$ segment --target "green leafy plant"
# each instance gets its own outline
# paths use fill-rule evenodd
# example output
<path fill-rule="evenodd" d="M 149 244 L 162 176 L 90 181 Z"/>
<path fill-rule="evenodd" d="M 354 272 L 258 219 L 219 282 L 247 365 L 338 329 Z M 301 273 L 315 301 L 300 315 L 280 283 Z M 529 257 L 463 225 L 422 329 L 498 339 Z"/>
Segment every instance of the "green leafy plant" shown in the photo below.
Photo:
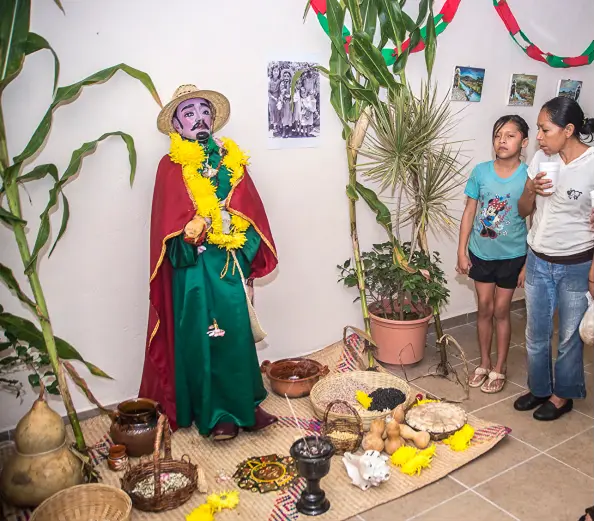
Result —
<path fill-rule="evenodd" d="M 375 244 L 371 251 L 362 253 L 365 276 L 366 295 L 369 300 L 371 309 L 376 315 L 393 320 L 413 320 L 425 317 L 446 303 L 449 296 L 444 273 L 440 267 L 440 257 L 436 251 L 431 256 L 421 250 L 411 250 L 411 243 L 407 242 L 400 245 L 404 254 L 410 258 L 410 265 L 418 269 L 412 274 L 393 261 L 394 243 L 386 242 L 382 244 Z M 341 281 L 349 288 L 357 286 L 357 274 L 349 259 L 342 265 L 338 266 Z"/>
<path fill-rule="evenodd" d="M 61 175 L 54 164 L 39 165 L 25 173 L 27 163 L 42 147 L 51 129 L 53 114 L 58 108 L 75 100 L 84 88 L 105 82 L 121 71 L 139 81 L 152 95 L 160 106 L 161 102 L 151 78 L 145 73 L 123 63 L 100 71 L 74 84 L 57 88 L 60 64 L 57 56 L 45 38 L 29 31 L 31 6 L 31 0 L 3 0 L 0 4 L 0 178 L 2 182 L 0 197 L 4 196 L 8 208 L 0 204 L 0 222 L 13 232 L 33 297 L 29 297 L 20 287 L 11 269 L 0 263 L 0 278 L 25 307 L 33 313 L 39 324 L 39 328 L 29 320 L 6 312 L 0 306 L 0 326 L 4 331 L 6 342 L 0 345 L 5 350 L 12 350 L 14 354 L 3 358 L 4 366 L 9 367 L 18 361 L 32 370 L 28 381 L 35 386 L 43 378 L 56 378 L 49 383 L 50 391 L 59 391 L 65 406 L 75 436 L 78 452 L 86 452 L 86 446 L 78 418 L 68 387 L 62 362 L 68 359 L 81 361 L 93 375 L 110 378 L 105 372 L 87 361 L 67 342 L 55 336 L 37 269 L 39 259 L 50 240 L 50 214 L 61 200 L 63 209 L 61 226 L 50 250 L 49 256 L 66 231 L 70 215 L 69 206 L 63 187 L 78 173 L 85 156 L 93 153 L 100 142 L 111 136 L 119 136 L 127 146 L 130 165 L 130 183 L 134 180 L 137 159 L 133 138 L 122 131 L 109 132 L 75 150 L 65 171 Z M 26 56 L 44 49 L 52 53 L 54 60 L 54 96 L 51 104 L 23 151 L 10 161 L 6 138 L 7 133 L 1 108 L 2 97 L 8 84 L 16 78 L 22 69 Z M 31 250 L 26 231 L 27 222 L 23 218 L 19 188 L 50 175 L 53 181 L 46 206 L 40 217 L 38 232 Z M 74 371 L 73 367 L 66 363 L 65 367 L 73 380 L 89 396 L 87 386 Z M 8 378 L 2 383 L 15 386 Z M 57 6 L 63 11 L 60 1 L 54 0 Z"/>
<path fill-rule="evenodd" d="M 421 27 L 425 21 L 428 27 L 425 38 L 425 55 L 428 74 L 432 71 L 436 49 L 436 38 L 432 1 L 419 0 L 419 12 L 415 22 L 403 9 L 405 0 L 348 0 L 344 2 L 337 0 L 327 0 L 326 5 L 331 51 L 328 69 L 319 68 L 330 79 L 331 103 L 343 126 L 343 137 L 346 143 L 348 178 L 346 192 L 349 202 L 350 230 L 355 268 L 365 330 L 370 335 L 370 324 L 365 287 L 365 276 L 360 252 L 357 224 L 356 202 L 361 197 L 376 214 L 378 223 L 385 229 L 394 248 L 394 262 L 403 262 L 403 256 L 393 238 L 390 213 L 374 192 L 357 181 L 358 152 L 366 134 L 372 111 L 383 104 L 381 93 L 386 95 L 387 100 L 393 100 L 401 93 L 408 92 L 405 75 L 405 68 L 409 54 L 421 41 Z M 381 51 L 389 40 L 400 52 L 391 72 L 387 67 Z M 351 20 L 353 34 L 347 43 L 343 32 L 343 25 L 347 14 Z M 369 367 L 374 367 L 373 355 L 369 351 Z M 376 43 L 373 38 L 380 28 L 380 41 Z M 402 45 L 408 37 L 410 41 L 406 48 L 402 50 Z M 348 44 L 349 54 L 344 48 Z"/>

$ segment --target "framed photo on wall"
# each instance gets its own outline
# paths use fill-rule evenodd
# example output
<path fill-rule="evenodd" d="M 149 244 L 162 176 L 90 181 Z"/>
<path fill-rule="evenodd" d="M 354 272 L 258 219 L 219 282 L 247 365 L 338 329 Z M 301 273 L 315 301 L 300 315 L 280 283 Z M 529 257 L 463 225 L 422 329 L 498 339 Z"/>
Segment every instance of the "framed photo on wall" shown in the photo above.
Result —
<path fill-rule="evenodd" d="M 533 106 L 535 97 L 536 87 L 538 77 L 537 75 L 513 74 L 509 85 L 508 94 L 508 106 Z"/>
<path fill-rule="evenodd" d="M 582 81 L 567 79 L 561 79 L 558 83 L 557 92 L 556 96 L 564 96 L 572 99 L 578 102 L 580 95 L 582 87 Z"/>
<path fill-rule="evenodd" d="M 479 102 L 481 99 L 485 74 L 485 68 L 478 68 L 462 66 L 455 66 L 454 74 L 451 92 L 451 101 L 456 101 Z"/>

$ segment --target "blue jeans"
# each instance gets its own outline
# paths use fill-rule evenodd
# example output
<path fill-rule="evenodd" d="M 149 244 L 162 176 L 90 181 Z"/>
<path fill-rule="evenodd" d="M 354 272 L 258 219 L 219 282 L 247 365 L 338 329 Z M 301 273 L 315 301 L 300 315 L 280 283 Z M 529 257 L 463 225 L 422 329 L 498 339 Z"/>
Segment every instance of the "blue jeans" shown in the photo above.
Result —
<path fill-rule="evenodd" d="M 591 262 L 572 265 L 566 265 L 550 263 L 539 258 L 529 249 L 526 267 L 525 295 L 527 312 L 526 343 L 528 358 L 528 386 L 532 394 L 537 397 L 545 397 L 554 394 L 561 398 L 584 398 L 586 394 L 584 377 L 583 344 L 579 334 L 579 325 L 587 309 L 588 278 Z M 554 368 L 552 368 L 552 357 L 553 315 L 558 308 L 559 330 L 558 353 Z"/>

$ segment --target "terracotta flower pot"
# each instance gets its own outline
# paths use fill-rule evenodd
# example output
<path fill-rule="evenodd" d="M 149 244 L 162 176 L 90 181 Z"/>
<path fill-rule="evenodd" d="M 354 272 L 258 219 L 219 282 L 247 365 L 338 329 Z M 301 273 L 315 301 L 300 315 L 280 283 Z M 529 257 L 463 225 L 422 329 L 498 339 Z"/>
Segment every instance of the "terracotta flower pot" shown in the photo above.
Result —
<path fill-rule="evenodd" d="M 422 360 L 424 356 L 428 327 L 432 314 L 430 310 L 426 310 L 427 316 L 420 319 L 403 321 L 386 319 L 377 315 L 380 311 L 380 304 L 375 303 L 370 308 L 371 331 L 372 337 L 377 345 L 376 359 L 382 363 L 397 365 L 403 364 L 407 365 L 416 363 Z M 388 310 L 388 304 L 384 302 L 384 308 Z"/>

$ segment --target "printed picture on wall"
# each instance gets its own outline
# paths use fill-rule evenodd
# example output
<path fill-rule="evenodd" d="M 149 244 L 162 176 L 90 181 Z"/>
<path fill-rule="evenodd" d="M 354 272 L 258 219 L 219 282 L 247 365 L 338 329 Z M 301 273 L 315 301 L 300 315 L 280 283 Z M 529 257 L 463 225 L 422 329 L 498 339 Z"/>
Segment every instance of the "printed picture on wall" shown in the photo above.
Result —
<path fill-rule="evenodd" d="M 533 106 L 535 97 L 536 86 L 538 77 L 537 75 L 513 74 L 510 83 L 508 97 L 508 106 Z"/>
<path fill-rule="evenodd" d="M 320 131 L 320 76 L 315 64 L 309 62 L 271 61 L 268 65 L 268 126 L 269 148 L 291 148 L 314 147 L 318 146 Z M 295 83 L 295 88 L 292 96 L 292 83 Z"/>
<path fill-rule="evenodd" d="M 460 66 L 456 66 L 455 68 L 450 100 L 455 101 L 480 102 L 481 98 L 485 74 L 485 69 L 481 68 L 477 68 Z"/>
<path fill-rule="evenodd" d="M 582 81 L 566 79 L 563 79 L 558 82 L 557 96 L 564 96 L 572 99 L 578 101 L 582 87 Z"/>

